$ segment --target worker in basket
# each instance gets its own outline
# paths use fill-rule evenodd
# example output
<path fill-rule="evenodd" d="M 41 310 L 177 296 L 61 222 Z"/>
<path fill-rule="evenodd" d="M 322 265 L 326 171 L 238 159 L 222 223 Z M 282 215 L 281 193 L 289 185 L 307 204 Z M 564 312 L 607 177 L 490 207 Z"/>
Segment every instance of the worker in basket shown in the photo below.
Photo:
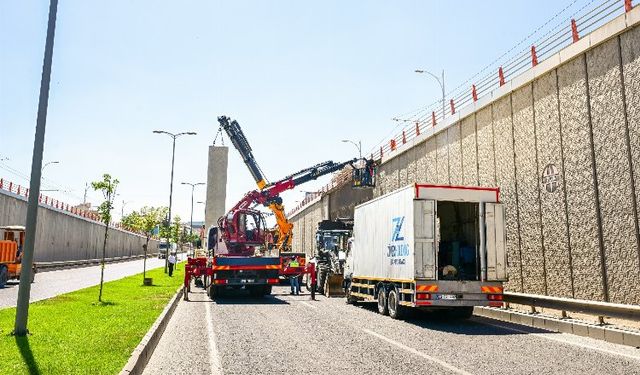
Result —
<path fill-rule="evenodd" d="M 300 291 L 300 287 L 298 275 L 292 275 L 294 276 L 290 276 L 291 294 L 299 295 Z M 296 268 L 300 266 L 299 261 L 298 261 L 296 256 L 292 256 L 288 264 L 287 268 Z"/>

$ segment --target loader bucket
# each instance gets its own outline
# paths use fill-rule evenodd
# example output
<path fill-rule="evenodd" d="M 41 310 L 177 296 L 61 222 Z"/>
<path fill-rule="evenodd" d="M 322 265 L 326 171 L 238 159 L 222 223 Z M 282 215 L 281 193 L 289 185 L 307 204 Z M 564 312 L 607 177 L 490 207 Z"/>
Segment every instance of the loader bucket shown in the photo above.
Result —
<path fill-rule="evenodd" d="M 344 297 L 343 280 L 343 275 L 333 274 L 328 276 L 326 282 L 325 281 L 324 293 L 326 297 Z"/>

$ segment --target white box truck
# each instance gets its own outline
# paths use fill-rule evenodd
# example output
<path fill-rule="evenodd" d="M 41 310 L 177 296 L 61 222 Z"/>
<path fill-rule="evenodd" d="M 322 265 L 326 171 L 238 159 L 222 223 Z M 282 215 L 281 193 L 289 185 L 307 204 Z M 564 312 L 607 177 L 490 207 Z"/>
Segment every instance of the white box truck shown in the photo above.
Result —
<path fill-rule="evenodd" d="M 504 207 L 499 202 L 499 188 L 449 186 L 414 184 L 397 190 L 357 206 L 354 215 L 353 243 L 347 259 L 344 284 L 347 302 L 366 301 L 377 301 L 379 312 L 395 318 L 402 318 L 409 308 L 438 309 L 448 309 L 453 317 L 466 318 L 472 315 L 474 306 L 498 306 L 502 305 L 503 282 L 507 280 L 506 240 Z"/>

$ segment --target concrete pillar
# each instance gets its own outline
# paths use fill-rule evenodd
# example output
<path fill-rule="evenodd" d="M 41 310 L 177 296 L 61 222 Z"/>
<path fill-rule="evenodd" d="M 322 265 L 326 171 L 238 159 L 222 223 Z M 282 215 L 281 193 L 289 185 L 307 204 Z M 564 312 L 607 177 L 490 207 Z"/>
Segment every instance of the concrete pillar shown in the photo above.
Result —
<path fill-rule="evenodd" d="M 207 189 L 205 215 L 205 220 L 206 230 L 217 223 L 218 219 L 226 212 L 225 206 L 227 181 L 228 157 L 228 147 L 224 146 L 209 146 L 207 177 Z"/>

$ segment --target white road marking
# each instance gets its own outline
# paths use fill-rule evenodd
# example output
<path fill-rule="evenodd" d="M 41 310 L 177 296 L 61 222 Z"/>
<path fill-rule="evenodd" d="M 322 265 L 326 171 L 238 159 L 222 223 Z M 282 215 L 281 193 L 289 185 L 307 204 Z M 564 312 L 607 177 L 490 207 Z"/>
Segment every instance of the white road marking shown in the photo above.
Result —
<path fill-rule="evenodd" d="M 219 354 L 217 348 L 213 327 L 213 323 L 211 311 L 211 304 L 208 300 L 205 303 L 207 326 L 207 330 L 209 346 L 209 356 L 211 372 L 212 375 L 222 375 L 223 373 L 222 367 L 219 358 Z"/>
<path fill-rule="evenodd" d="M 317 307 L 309 303 L 304 301 L 300 301 L 300 304 L 302 304 L 306 306 L 311 308 L 316 309 Z"/>
<path fill-rule="evenodd" d="M 391 339 L 372 331 L 367 329 L 363 329 L 364 332 L 387 342 L 391 344 L 415 355 L 419 356 L 429 361 L 437 364 L 449 370 L 458 374 L 467 375 L 473 375 L 468 372 L 453 366 L 439 359 L 430 356 L 413 348 L 407 346 L 401 343 Z"/>
<path fill-rule="evenodd" d="M 562 343 L 573 345 L 587 349 L 598 351 L 605 353 L 628 358 L 640 361 L 640 356 L 635 356 L 630 354 L 622 353 L 607 349 L 593 346 L 575 342 L 570 341 L 572 340 L 563 339 L 562 336 L 558 337 L 557 335 L 566 335 L 563 333 L 556 333 L 552 332 L 548 333 L 537 333 L 506 326 L 485 322 L 481 323 L 488 325 L 498 328 L 509 330 L 515 332 L 527 334 Z"/>

